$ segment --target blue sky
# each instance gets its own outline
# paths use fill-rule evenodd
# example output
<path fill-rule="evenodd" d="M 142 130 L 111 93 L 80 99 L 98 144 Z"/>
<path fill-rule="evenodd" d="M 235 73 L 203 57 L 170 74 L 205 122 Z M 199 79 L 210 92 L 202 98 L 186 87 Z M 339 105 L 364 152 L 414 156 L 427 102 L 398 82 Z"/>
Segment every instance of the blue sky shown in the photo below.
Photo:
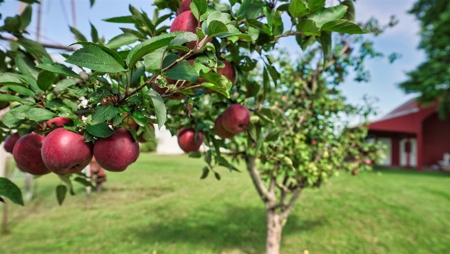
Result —
<path fill-rule="evenodd" d="M 356 21 L 363 21 L 375 16 L 383 25 L 389 21 L 391 15 L 395 15 L 400 22 L 397 26 L 388 30 L 380 36 L 374 38 L 376 49 L 387 55 L 393 52 L 399 53 L 402 57 L 391 64 L 385 59 L 379 59 L 368 61 L 366 67 L 371 70 L 371 80 L 367 83 L 357 83 L 348 78 L 341 87 L 349 101 L 355 103 L 361 102 L 364 95 L 376 96 L 379 100 L 376 105 L 380 114 L 372 119 L 377 119 L 416 95 L 407 95 L 396 86 L 399 83 L 407 79 L 405 72 L 414 70 L 416 66 L 425 60 L 425 55 L 417 49 L 420 38 L 418 34 L 419 30 L 419 23 L 407 12 L 414 4 L 415 0 L 358 0 L 356 4 Z M 102 21 L 104 18 L 129 15 L 128 6 L 130 4 L 145 11 L 151 16 L 153 12 L 152 0 L 136 0 L 132 1 L 122 0 L 97 0 L 93 8 L 89 8 L 89 0 L 76 0 L 76 27 L 87 36 L 91 35 L 89 21 L 98 28 L 100 36 L 104 36 L 108 40 L 121 32 L 118 24 L 112 24 Z M 74 42 L 74 38 L 68 28 L 73 23 L 70 0 L 41 0 L 43 17 L 41 27 L 41 42 L 58 43 L 64 45 L 68 45 Z M 19 12 L 19 1 L 8 0 L 0 6 L 0 12 L 5 16 Z M 295 53 L 300 53 L 300 49 L 292 39 L 283 39 L 280 44 Z M 32 37 L 36 31 L 36 23 L 32 22 L 30 29 Z M 328 0 L 328 4 L 333 5 L 337 4 L 338 0 Z"/>

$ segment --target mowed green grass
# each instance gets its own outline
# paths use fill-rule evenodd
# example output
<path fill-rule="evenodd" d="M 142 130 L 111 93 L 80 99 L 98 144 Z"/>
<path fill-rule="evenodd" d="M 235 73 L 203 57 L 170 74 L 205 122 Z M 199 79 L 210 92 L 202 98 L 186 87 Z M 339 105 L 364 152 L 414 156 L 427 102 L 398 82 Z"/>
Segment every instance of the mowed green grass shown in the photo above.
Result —
<path fill-rule="evenodd" d="M 54 189 L 60 182 L 56 176 L 50 175 L 37 179 L 37 196 L 23 207 L 15 205 L 9 205 L 9 233 L 0 235 L 0 253 L 178 253 L 263 253 L 265 248 L 265 211 L 246 171 L 229 173 L 226 169 L 219 169 L 223 180 L 217 181 L 212 175 L 205 180 L 199 180 L 203 161 L 185 156 L 167 156 L 151 154 L 142 154 L 137 162 L 121 173 L 109 173 L 104 193 L 92 195 L 92 209 L 86 210 L 86 198 L 83 187 L 76 182 L 76 196 L 68 196 L 62 206 L 57 205 Z M 334 178 L 321 188 L 305 190 L 296 205 L 283 232 L 282 253 L 302 253 L 306 248 L 311 254 L 336 253 L 450 253 L 450 175 L 393 170 L 380 170 L 368 173 L 361 173 L 356 177 L 346 174 Z"/>

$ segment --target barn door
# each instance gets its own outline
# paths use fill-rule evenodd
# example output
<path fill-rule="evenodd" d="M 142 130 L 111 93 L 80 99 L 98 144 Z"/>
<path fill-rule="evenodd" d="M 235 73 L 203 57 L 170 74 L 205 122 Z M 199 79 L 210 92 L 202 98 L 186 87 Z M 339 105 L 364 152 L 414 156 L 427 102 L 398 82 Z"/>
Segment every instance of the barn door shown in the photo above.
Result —
<path fill-rule="evenodd" d="M 400 166 L 407 167 L 416 167 L 417 165 L 417 142 L 416 138 L 405 138 L 400 141 Z"/>

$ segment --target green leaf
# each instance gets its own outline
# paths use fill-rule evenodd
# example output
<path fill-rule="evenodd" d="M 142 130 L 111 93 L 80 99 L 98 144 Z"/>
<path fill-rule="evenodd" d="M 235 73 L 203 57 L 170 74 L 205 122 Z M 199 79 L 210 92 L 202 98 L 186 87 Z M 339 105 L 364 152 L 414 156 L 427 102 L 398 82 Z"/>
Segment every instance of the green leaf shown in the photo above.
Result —
<path fill-rule="evenodd" d="M 100 48 L 95 46 L 88 46 L 75 51 L 66 61 L 66 62 L 88 68 L 92 70 L 103 72 L 110 72 L 114 73 L 124 71 L 123 63 L 119 62 L 115 57 L 106 52 Z"/>
<path fill-rule="evenodd" d="M 91 46 L 96 47 L 105 52 L 111 56 L 124 68 L 126 68 L 124 61 L 120 54 L 112 49 L 102 45 L 96 43 L 88 42 L 78 42 L 74 44 L 79 44 L 83 45 L 83 47 Z"/>
<path fill-rule="evenodd" d="M 54 73 L 61 74 L 65 75 L 70 76 L 81 79 L 82 78 L 68 67 L 64 65 L 57 63 L 43 63 L 45 64 L 41 64 L 37 65 L 38 68 L 49 71 Z"/>
<path fill-rule="evenodd" d="M 104 106 L 102 105 L 95 108 L 92 114 L 92 124 L 96 124 L 98 123 L 105 122 L 114 118 L 119 113 L 119 109 L 111 105 Z"/>
<path fill-rule="evenodd" d="M 216 35 L 218 34 L 225 33 L 229 32 L 227 26 L 223 23 L 220 21 L 214 20 L 209 23 L 208 28 L 207 34 L 211 37 Z"/>
<path fill-rule="evenodd" d="M 318 12 L 311 15 L 310 15 L 309 19 L 313 20 L 316 23 L 317 27 L 322 28 L 323 25 L 329 22 L 334 21 L 339 19 L 346 13 L 347 9 L 347 7 L 343 5 L 339 5 L 332 7 L 323 9 L 323 10 Z"/>
<path fill-rule="evenodd" d="M 31 23 L 32 13 L 32 6 L 28 4 L 21 14 L 20 17 L 21 24 L 19 29 L 21 30 L 25 30 L 26 27 Z"/>
<path fill-rule="evenodd" d="M 6 197 L 16 204 L 21 205 L 23 206 L 24 204 L 21 191 L 20 188 L 11 181 L 9 179 L 2 177 L 0 177 L 0 196 L 2 196 Z"/>
<path fill-rule="evenodd" d="M 127 23 L 132 24 L 136 23 L 136 18 L 132 16 L 118 16 L 120 17 L 115 17 L 103 19 L 102 20 L 107 22 L 114 23 Z"/>
<path fill-rule="evenodd" d="M 342 18 L 343 19 L 345 19 L 351 22 L 355 22 L 355 9 L 354 4 L 352 0 L 346 0 L 342 2 L 339 4 L 347 6 L 347 10 L 345 14 Z"/>
<path fill-rule="evenodd" d="M 166 76 L 172 79 L 179 80 L 187 80 L 194 83 L 196 82 L 198 78 L 198 74 L 194 68 L 194 67 L 189 64 L 186 60 L 184 60 L 179 63 L 165 72 Z"/>
<path fill-rule="evenodd" d="M 325 66 L 329 55 L 331 51 L 332 45 L 332 41 L 331 32 L 323 31 L 322 31 L 319 39 L 322 46 L 323 55 L 324 59 L 324 63 L 323 65 Z"/>
<path fill-rule="evenodd" d="M 73 111 L 76 111 L 78 108 L 78 104 L 75 102 L 71 100 L 67 99 L 63 99 L 63 101 L 64 105 L 65 105 Z"/>
<path fill-rule="evenodd" d="M 180 46 L 188 42 L 195 41 L 199 40 L 198 39 L 198 37 L 195 33 L 189 32 L 182 32 L 177 36 L 170 42 L 170 46 Z"/>
<path fill-rule="evenodd" d="M 179 32 L 175 32 L 173 33 L 163 34 L 145 41 L 133 48 L 129 53 L 127 57 L 126 62 L 127 66 L 134 66 L 136 62 L 144 56 L 155 51 L 156 50 L 165 46 L 169 45 L 170 41 L 176 37 L 181 33 Z"/>
<path fill-rule="evenodd" d="M 166 107 L 162 98 L 160 94 L 153 90 L 149 90 L 148 93 L 152 101 L 155 113 L 156 118 L 157 116 L 158 123 L 158 127 L 161 128 L 164 124 L 166 121 L 167 116 Z"/>
<path fill-rule="evenodd" d="M 188 157 L 191 158 L 201 158 L 202 155 L 201 152 L 197 151 L 195 152 L 190 152 Z"/>
<path fill-rule="evenodd" d="M 219 173 L 215 172 L 214 171 L 214 175 L 217 180 L 221 180 L 221 177 Z"/>
<path fill-rule="evenodd" d="M 21 24 L 20 16 L 17 15 L 13 17 L 7 17 L 4 22 L 4 26 L 2 28 L 8 32 L 13 33 L 17 32 L 20 30 Z"/>
<path fill-rule="evenodd" d="M 22 120 L 17 118 L 13 115 L 13 112 L 9 111 L 4 115 L 2 119 L 2 123 L 9 128 L 14 128 L 21 124 L 22 122 Z"/>
<path fill-rule="evenodd" d="M 249 4 L 248 8 L 246 9 L 245 16 L 247 20 L 253 19 L 253 20 L 258 18 L 258 14 L 259 16 L 262 12 L 263 4 L 260 2 L 253 1 L 253 2 Z"/>
<path fill-rule="evenodd" d="M 310 36 L 314 35 L 316 36 L 320 36 L 320 29 L 316 26 L 315 22 L 309 19 L 303 19 L 305 20 L 301 20 L 297 25 L 297 31 L 301 31 L 305 36 Z"/>
<path fill-rule="evenodd" d="M 308 1 L 308 4 L 310 11 L 311 14 L 316 12 L 319 11 L 325 7 L 325 4 L 326 0 L 311 0 L 313 1 Z"/>
<path fill-rule="evenodd" d="M 163 47 L 163 48 L 158 49 L 151 53 L 145 56 L 144 57 L 144 65 L 146 70 L 151 72 L 154 71 L 161 69 L 162 60 L 166 52 L 167 47 Z"/>
<path fill-rule="evenodd" d="M 78 30 L 75 28 L 71 26 L 69 26 L 71 32 L 74 34 L 77 41 L 88 41 L 86 37 Z"/>
<path fill-rule="evenodd" d="M 104 123 L 94 124 L 96 125 L 87 124 L 86 127 L 86 131 L 92 135 L 96 137 L 103 138 L 107 138 L 113 134 L 114 134 L 114 130 L 113 130 L 109 127 L 107 123 L 103 122 Z"/>
<path fill-rule="evenodd" d="M 271 65 L 270 64 L 266 64 L 266 67 L 271 77 L 273 82 L 276 83 L 277 83 L 278 79 L 279 79 L 280 75 L 276 69 Z"/>
<path fill-rule="evenodd" d="M 0 71 L 0 84 L 23 84 L 21 77 L 19 74 L 9 73 L 5 72 L 1 73 Z"/>
<path fill-rule="evenodd" d="M 209 73 L 201 73 L 201 77 L 207 80 L 209 82 L 206 82 L 202 83 L 203 86 L 220 93 L 229 98 L 230 96 L 229 92 L 232 86 L 232 84 L 230 80 L 226 77 L 220 74 L 216 73 L 211 73 L 207 72 Z"/>
<path fill-rule="evenodd" d="M 92 8 L 95 2 L 95 0 L 90 0 L 90 7 Z"/>
<path fill-rule="evenodd" d="M 14 91 L 21 95 L 25 96 L 29 96 L 30 97 L 35 98 L 36 94 L 31 90 L 23 86 L 19 85 L 5 85 L 4 87 L 10 88 L 9 89 Z"/>
<path fill-rule="evenodd" d="M 125 45 L 128 45 L 134 43 L 140 39 L 135 35 L 130 33 L 124 33 L 112 38 L 106 45 L 108 47 L 112 49 L 115 49 Z"/>
<path fill-rule="evenodd" d="M 230 163 L 225 158 L 221 156 L 220 156 L 216 159 L 218 159 L 218 164 L 221 166 L 228 168 L 230 172 L 235 171 L 239 172 L 241 171 Z"/>
<path fill-rule="evenodd" d="M 75 192 L 74 192 L 72 183 L 70 179 L 70 175 L 65 175 L 63 176 L 59 175 L 59 177 L 62 181 L 66 183 L 66 184 L 69 188 L 69 191 L 71 195 L 75 195 Z"/>
<path fill-rule="evenodd" d="M 17 55 L 15 59 L 16 64 L 20 72 L 25 75 L 32 77 L 33 79 L 37 79 L 39 72 L 39 68 L 38 70 L 35 66 L 35 63 L 24 55 Z"/>
<path fill-rule="evenodd" d="M 54 113 L 46 109 L 40 108 L 32 108 L 26 113 L 26 117 L 31 120 L 39 122 L 51 119 L 55 117 L 57 115 Z"/>
<path fill-rule="evenodd" d="M 304 16 L 309 13 L 309 10 L 308 3 L 303 0 L 291 0 L 289 3 L 288 10 L 291 16 L 293 17 L 300 18 Z"/>
<path fill-rule="evenodd" d="M 23 37 L 20 37 L 17 42 L 22 46 L 38 60 L 42 60 L 40 59 L 45 58 L 51 59 L 50 55 L 46 52 L 45 48 L 39 43 L 28 39 Z"/>
<path fill-rule="evenodd" d="M 91 30 L 91 37 L 93 42 L 95 43 L 99 41 L 98 32 L 94 25 L 91 23 L 90 22 Z"/>
<path fill-rule="evenodd" d="M 197 18 L 195 19 L 200 20 L 200 16 L 206 13 L 208 7 L 207 5 L 207 1 L 205 0 L 193 0 L 190 5 L 190 10 L 191 8 L 193 15 Z"/>
<path fill-rule="evenodd" d="M 218 21 L 226 25 L 227 23 L 228 25 L 231 21 L 231 17 L 229 14 L 218 11 L 214 11 L 208 15 L 206 22 L 208 28 L 212 21 Z"/>
<path fill-rule="evenodd" d="M 266 136 L 264 141 L 267 142 L 273 142 L 277 140 L 278 140 L 280 133 L 278 130 L 271 130 Z"/>
<path fill-rule="evenodd" d="M 50 89 L 56 76 L 53 72 L 45 71 L 47 70 L 43 70 L 38 74 L 37 85 L 38 85 L 40 89 L 44 90 L 45 91 Z"/>
<path fill-rule="evenodd" d="M 23 103 L 25 102 L 25 100 L 19 97 L 13 95 L 5 94 L 0 94 L 0 101 L 15 101 Z"/>
<path fill-rule="evenodd" d="M 208 177 L 206 176 L 208 176 L 210 171 L 208 167 L 206 165 L 205 168 L 204 166 L 202 170 L 202 174 L 200 178 L 200 179 L 204 179 Z"/>
<path fill-rule="evenodd" d="M 75 179 L 74 177 L 74 181 L 75 181 L 87 187 L 92 187 L 94 188 L 93 184 L 85 178 L 78 176 Z"/>
<path fill-rule="evenodd" d="M 63 205 L 62 204 L 65 198 L 67 191 L 67 187 L 64 185 L 61 184 L 56 187 L 56 192 L 57 200 L 59 205 Z"/>
<path fill-rule="evenodd" d="M 322 30 L 342 33 L 353 34 L 363 34 L 370 33 L 370 31 L 363 29 L 356 24 L 347 20 L 344 20 L 340 19 L 342 20 L 338 20 L 330 22 L 329 22 L 323 25 Z"/>
<path fill-rule="evenodd" d="M 16 118 L 20 120 L 22 120 L 26 118 L 26 114 L 32 107 L 33 106 L 25 105 L 22 105 L 15 107 L 10 110 L 9 112 Z"/>
<path fill-rule="evenodd" d="M 68 88 L 75 85 L 78 82 L 74 79 L 64 79 L 57 82 L 55 87 L 54 90 L 57 91 L 63 91 Z"/>

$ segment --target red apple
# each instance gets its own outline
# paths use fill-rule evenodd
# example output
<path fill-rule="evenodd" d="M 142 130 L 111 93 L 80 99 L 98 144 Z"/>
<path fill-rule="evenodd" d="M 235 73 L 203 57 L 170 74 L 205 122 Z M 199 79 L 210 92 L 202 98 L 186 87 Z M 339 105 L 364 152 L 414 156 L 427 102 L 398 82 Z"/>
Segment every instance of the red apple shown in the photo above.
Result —
<path fill-rule="evenodd" d="M 34 133 L 30 133 L 22 136 L 16 143 L 13 150 L 13 156 L 17 166 L 21 171 L 27 172 L 34 175 L 43 175 L 51 172 L 46 166 L 43 161 L 41 155 L 41 149 L 45 136 Z"/>
<path fill-rule="evenodd" d="M 139 143 L 135 141 L 131 134 L 129 130 L 123 128 L 116 130 L 114 134 L 107 138 L 101 138 L 97 139 L 95 143 L 93 152 L 97 162 L 103 168 L 107 170 L 117 172 L 124 171 L 128 166 L 136 161 L 139 156 L 140 151 L 139 148 Z"/>
<path fill-rule="evenodd" d="M 186 31 L 194 33 L 196 33 L 196 29 L 199 25 L 198 21 L 192 13 L 192 11 L 188 10 L 181 13 L 174 19 L 170 28 L 170 32 L 182 31 Z M 196 41 L 191 41 L 186 44 L 188 48 L 193 49 L 196 45 Z"/>
<path fill-rule="evenodd" d="M 352 170 L 351 174 L 352 172 L 352 175 L 356 176 L 358 174 L 358 170 L 354 169 L 355 170 Z"/>
<path fill-rule="evenodd" d="M 70 118 L 58 117 L 56 117 L 52 119 L 46 121 L 47 126 L 51 128 L 56 127 L 61 127 L 68 122 L 72 121 L 71 120 Z"/>
<path fill-rule="evenodd" d="M 58 175 L 65 175 L 71 173 L 76 173 L 80 172 L 91 162 L 93 154 L 93 146 L 91 142 L 85 142 L 83 135 L 61 128 L 57 128 L 49 133 L 42 144 L 42 149 L 41 153 L 42 159 L 47 168 Z"/>
<path fill-rule="evenodd" d="M 370 159 L 366 159 L 365 162 L 366 165 L 371 165 L 372 163 Z"/>
<path fill-rule="evenodd" d="M 221 120 L 223 128 L 229 132 L 236 134 L 244 131 L 247 130 L 250 123 L 250 113 L 248 109 L 244 106 L 239 104 L 233 104 L 225 110 L 222 114 L 222 120 Z"/>
<path fill-rule="evenodd" d="M 222 139 L 229 138 L 229 139 L 233 138 L 236 134 L 230 132 L 224 129 L 222 125 L 222 115 L 219 115 L 216 119 L 214 125 L 214 129 L 216 133 L 219 137 L 224 138 Z"/>
<path fill-rule="evenodd" d="M 186 11 L 190 11 L 190 5 L 192 1 L 193 0 L 181 0 L 181 2 L 179 8 L 177 12 L 178 16 L 181 12 L 182 13 Z"/>
<path fill-rule="evenodd" d="M 194 129 L 192 128 L 182 128 L 178 131 L 177 135 L 178 139 L 178 143 L 180 147 L 183 151 L 187 153 L 191 152 L 195 152 L 199 151 L 200 147 L 203 142 L 204 138 L 203 133 L 200 131 L 197 132 L 198 136 L 196 140 L 196 133 Z"/>
<path fill-rule="evenodd" d="M 20 137 L 19 133 L 17 132 L 10 136 L 7 136 L 4 142 L 4 148 L 6 152 L 12 153 L 13 151 L 13 149 L 16 143 Z"/>

